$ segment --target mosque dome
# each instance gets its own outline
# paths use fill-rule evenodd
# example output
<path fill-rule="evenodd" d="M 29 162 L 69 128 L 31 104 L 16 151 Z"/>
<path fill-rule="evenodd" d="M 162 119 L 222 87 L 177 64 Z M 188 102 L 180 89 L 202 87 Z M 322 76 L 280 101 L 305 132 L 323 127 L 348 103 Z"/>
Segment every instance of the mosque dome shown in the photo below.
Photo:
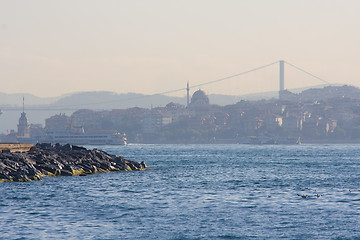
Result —
<path fill-rule="evenodd" d="M 207 95 L 206 96 L 205 92 L 199 89 L 199 90 L 195 92 L 192 96 L 191 101 L 191 105 L 208 105 L 209 103 L 209 99 Z"/>

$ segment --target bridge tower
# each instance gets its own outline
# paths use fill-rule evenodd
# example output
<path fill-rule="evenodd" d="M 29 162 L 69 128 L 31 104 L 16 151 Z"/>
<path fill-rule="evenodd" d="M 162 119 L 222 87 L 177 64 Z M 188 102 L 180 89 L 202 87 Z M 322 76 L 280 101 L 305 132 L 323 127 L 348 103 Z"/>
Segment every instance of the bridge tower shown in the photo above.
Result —
<path fill-rule="evenodd" d="M 187 89 L 186 87 L 187 93 L 187 107 L 189 107 L 189 90 L 190 90 L 189 86 L 189 82 L 187 82 Z"/>
<path fill-rule="evenodd" d="M 281 99 L 282 90 L 283 92 L 284 90 L 284 60 L 280 60 L 279 63 L 279 84 L 280 82 L 279 91 L 279 99 Z"/>

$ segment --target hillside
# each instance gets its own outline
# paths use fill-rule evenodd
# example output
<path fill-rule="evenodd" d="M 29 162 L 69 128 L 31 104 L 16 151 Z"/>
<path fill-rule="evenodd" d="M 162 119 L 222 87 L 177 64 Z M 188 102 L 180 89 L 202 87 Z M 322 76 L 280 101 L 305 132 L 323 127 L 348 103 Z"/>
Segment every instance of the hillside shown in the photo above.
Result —
<path fill-rule="evenodd" d="M 66 96 L 61 98 L 49 106 L 52 107 L 65 107 L 77 109 L 81 108 L 100 109 L 123 109 L 132 107 L 137 106 L 139 107 L 150 108 L 153 106 L 163 106 L 170 102 L 185 103 L 186 100 L 182 98 L 165 96 L 166 95 L 147 95 L 135 93 L 118 94 L 113 92 L 81 92 Z"/>
<path fill-rule="evenodd" d="M 90 109 L 124 109 L 132 107 L 140 107 L 147 108 L 163 106 L 171 102 L 186 105 L 186 96 L 182 97 L 177 97 L 155 94 L 157 95 L 148 95 L 137 93 L 123 93 L 119 94 L 114 92 L 106 91 L 95 91 L 93 92 L 82 92 L 67 94 L 61 96 L 49 98 L 44 98 L 25 93 L 12 94 L 0 93 L 0 108 L 5 109 L 11 107 L 22 107 L 22 98 L 25 97 L 25 108 L 29 109 L 33 107 L 39 108 L 49 108 L 53 110 L 67 110 L 67 111 L 87 108 Z M 353 86 L 343 85 L 345 86 L 327 86 L 319 88 L 315 88 L 305 89 L 296 93 L 298 91 L 286 91 L 288 96 L 292 99 L 306 101 L 323 100 L 336 97 L 346 97 L 352 99 L 360 99 L 360 89 Z M 215 94 L 209 94 L 210 103 L 222 106 L 234 104 L 241 100 L 256 101 L 254 100 L 277 98 L 279 92 L 265 92 L 238 96 Z"/>
<path fill-rule="evenodd" d="M 44 98 L 40 97 L 27 93 L 16 93 L 12 94 L 2 93 L 0 91 L 0 106 L 22 106 L 22 100 L 24 96 L 27 105 L 46 105 L 55 102 L 61 98 L 61 96 L 59 97 Z"/>

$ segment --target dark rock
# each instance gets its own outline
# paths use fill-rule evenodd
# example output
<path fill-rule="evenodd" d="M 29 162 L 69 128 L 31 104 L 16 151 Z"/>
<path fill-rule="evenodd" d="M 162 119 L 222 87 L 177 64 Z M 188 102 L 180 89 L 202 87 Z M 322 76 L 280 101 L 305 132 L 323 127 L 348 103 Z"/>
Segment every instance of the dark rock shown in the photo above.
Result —
<path fill-rule="evenodd" d="M 127 164 L 131 169 L 132 170 L 138 170 L 138 169 L 133 162 L 127 162 Z"/>
<path fill-rule="evenodd" d="M 59 176 L 86 175 L 101 172 L 115 171 L 124 170 L 128 171 L 135 170 L 141 170 L 147 168 L 146 164 L 143 162 L 139 163 L 134 161 L 126 160 L 125 157 L 113 155 L 97 149 L 91 150 L 77 146 L 70 146 L 69 144 L 62 146 L 59 144 L 52 145 L 47 143 L 38 144 L 30 149 L 28 152 L 19 153 L 3 152 L 0 153 L 0 182 L 7 181 L 20 181 L 40 180 L 43 175 Z"/>
<path fill-rule="evenodd" d="M 79 146 L 72 145 L 72 150 L 86 151 L 87 149 L 83 147 Z"/>
<path fill-rule="evenodd" d="M 104 170 L 110 170 L 111 166 L 112 165 L 108 162 L 100 162 L 100 168 Z"/>
<path fill-rule="evenodd" d="M 32 153 L 38 151 L 38 148 L 35 146 L 34 146 L 30 148 L 28 152 Z"/>
<path fill-rule="evenodd" d="M 71 165 L 64 165 L 63 169 L 68 171 L 73 172 L 74 169 L 73 168 Z"/>
<path fill-rule="evenodd" d="M 44 149 L 51 149 L 52 147 L 51 143 L 37 143 L 36 146 L 37 148 Z"/>
<path fill-rule="evenodd" d="M 147 167 L 147 166 L 143 160 L 140 164 L 142 169 L 148 168 Z"/>
<path fill-rule="evenodd" d="M 132 164 L 137 168 L 135 169 L 140 169 L 141 167 L 140 163 L 136 162 L 132 162 Z"/>
<path fill-rule="evenodd" d="M 126 170 L 128 166 L 124 163 L 122 162 L 116 162 L 116 163 L 115 167 L 119 169 L 120 170 Z"/>
<path fill-rule="evenodd" d="M 83 162 L 77 165 L 86 173 L 93 173 L 94 168 L 88 163 L 83 163 Z"/>
<path fill-rule="evenodd" d="M 54 175 L 59 175 L 61 169 L 57 166 L 52 164 L 39 164 L 41 165 L 37 165 L 39 170 L 42 172 L 44 172 L 45 171 L 50 173 Z"/>
<path fill-rule="evenodd" d="M 94 165 L 91 166 L 91 171 L 92 173 L 96 173 L 99 172 L 96 166 Z"/>
<path fill-rule="evenodd" d="M 60 175 L 63 176 L 72 176 L 73 175 L 72 171 L 67 170 L 65 169 L 61 169 L 60 171 Z"/>
<path fill-rule="evenodd" d="M 71 144 L 67 144 L 63 146 L 62 149 L 62 150 L 66 151 L 70 151 L 72 149 L 70 145 Z"/>
<path fill-rule="evenodd" d="M 1 180 L 1 179 L 9 181 L 13 180 L 12 179 L 9 175 L 9 174 L 3 171 L 1 171 L 0 174 L 0 182 Z"/>

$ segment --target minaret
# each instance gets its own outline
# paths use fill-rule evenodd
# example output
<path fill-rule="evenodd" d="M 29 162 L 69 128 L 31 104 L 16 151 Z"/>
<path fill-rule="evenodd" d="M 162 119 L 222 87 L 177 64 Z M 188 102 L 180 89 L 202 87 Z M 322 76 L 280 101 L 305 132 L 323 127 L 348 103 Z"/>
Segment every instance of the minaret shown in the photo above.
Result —
<path fill-rule="evenodd" d="M 186 87 L 187 93 L 187 107 L 189 107 L 189 88 L 190 90 L 189 86 L 189 82 L 187 82 L 187 89 Z"/>

